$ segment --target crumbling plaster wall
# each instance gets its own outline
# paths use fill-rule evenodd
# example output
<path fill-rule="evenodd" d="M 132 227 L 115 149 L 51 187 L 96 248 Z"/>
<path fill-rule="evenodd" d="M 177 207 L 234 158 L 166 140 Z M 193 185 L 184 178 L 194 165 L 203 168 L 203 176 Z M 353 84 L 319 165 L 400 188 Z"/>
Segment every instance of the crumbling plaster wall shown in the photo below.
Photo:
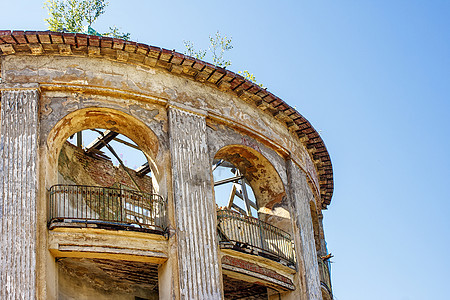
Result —
<path fill-rule="evenodd" d="M 318 179 L 316 171 L 307 151 L 302 146 L 300 140 L 285 127 L 282 122 L 277 122 L 273 116 L 231 94 L 222 92 L 208 83 L 196 82 L 180 76 L 176 76 L 164 70 L 149 68 L 94 58 L 54 56 L 5 56 L 3 63 L 3 80 L 10 82 L 37 82 L 55 85 L 62 84 L 66 85 L 111 88 L 117 91 L 126 91 L 143 94 L 149 97 L 148 101 L 164 104 L 171 103 L 190 109 L 198 109 L 207 113 L 209 117 L 229 122 L 262 138 L 280 151 L 296 160 L 308 174 L 318 190 Z"/>
<path fill-rule="evenodd" d="M 304 184 L 296 187 L 307 190 L 314 202 L 318 189 L 318 176 L 308 153 L 301 144 L 300 140 L 270 114 L 243 100 L 232 94 L 222 92 L 206 83 L 195 82 L 181 76 L 176 76 L 164 70 L 149 68 L 91 57 L 39 56 L 26 56 L 13 55 L 2 57 L 2 82 L 17 83 L 35 82 L 40 84 L 41 93 L 40 104 L 40 152 L 42 156 L 50 155 L 47 143 L 48 137 L 55 125 L 68 114 L 84 109 L 96 109 L 100 107 L 119 111 L 136 118 L 141 121 L 152 130 L 157 138 L 159 147 L 156 156 L 152 158 L 157 168 L 158 186 L 163 196 L 169 200 L 169 215 L 173 225 L 173 206 L 172 199 L 170 151 L 167 105 L 204 114 L 207 119 L 224 125 L 218 135 L 208 128 L 208 144 L 211 161 L 219 147 L 213 144 L 225 137 L 221 145 L 238 142 L 243 143 L 242 136 L 245 135 L 252 145 L 257 145 L 274 166 L 286 186 L 293 185 L 292 181 L 287 180 L 283 160 L 289 157 L 303 170 L 313 185 Z M 301 243 L 305 243 L 307 249 L 314 240 L 313 231 L 308 229 L 309 218 L 306 223 L 296 222 L 301 235 Z M 56 182 L 54 175 L 49 174 L 50 167 L 41 171 L 40 187 L 41 191 Z M 307 266 L 317 270 L 317 265 L 310 265 L 317 254 L 307 251 L 301 252 Z M 314 269 L 311 274 L 313 284 L 307 284 L 311 299 L 315 299 L 315 283 L 317 279 Z M 297 207 L 295 213 L 301 217 L 311 218 L 309 210 L 305 212 Z M 44 208 L 37 213 L 44 219 L 46 213 Z M 45 252 L 45 241 L 38 246 Z M 40 230 L 43 234 L 46 229 L 42 225 Z M 66 137 L 74 132 L 65 132 Z M 173 285 L 178 284 L 175 277 Z M 231 133 L 238 130 L 241 134 Z M 55 271 L 47 270 L 49 274 Z M 40 164 L 45 165 L 45 161 Z"/>
<path fill-rule="evenodd" d="M 114 166 L 110 160 L 99 158 L 95 158 L 86 154 L 83 150 L 67 142 L 63 146 L 60 153 L 58 161 L 58 183 L 68 184 L 87 185 L 110 187 L 114 185 L 118 188 L 115 184 L 122 184 L 129 188 L 137 190 L 137 188 L 131 180 L 128 174 L 130 174 L 138 185 L 140 190 L 148 193 L 152 193 L 152 181 L 150 176 L 138 176 L 134 170 L 128 168 L 128 173 L 120 166 Z"/>

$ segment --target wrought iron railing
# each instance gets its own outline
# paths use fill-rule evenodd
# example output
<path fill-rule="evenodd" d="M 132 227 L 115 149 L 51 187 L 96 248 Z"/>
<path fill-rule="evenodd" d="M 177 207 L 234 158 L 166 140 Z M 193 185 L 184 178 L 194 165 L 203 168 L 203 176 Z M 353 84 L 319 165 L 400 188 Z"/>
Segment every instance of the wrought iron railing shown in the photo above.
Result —
<path fill-rule="evenodd" d="M 74 185 L 63 185 L 55 185 L 50 188 L 49 217 L 49 224 L 56 222 L 85 222 L 101 224 L 109 226 L 122 226 L 129 229 L 158 231 L 164 233 L 167 227 L 166 204 L 160 195 L 147 193 L 134 190 L 94 186 Z"/>
<path fill-rule="evenodd" d="M 255 218 L 243 215 L 234 211 L 221 209 L 217 211 L 219 238 L 222 246 L 231 245 L 242 250 L 250 250 L 251 252 L 277 260 L 283 260 L 291 265 L 295 265 L 295 258 L 293 245 L 293 241 L 290 234 L 272 225 Z"/>
<path fill-rule="evenodd" d="M 326 261 L 319 257 L 318 260 L 319 269 L 320 277 L 321 284 L 327 289 L 330 294 L 332 293 L 331 286 L 330 265 L 329 267 L 330 262 L 328 260 Z"/>

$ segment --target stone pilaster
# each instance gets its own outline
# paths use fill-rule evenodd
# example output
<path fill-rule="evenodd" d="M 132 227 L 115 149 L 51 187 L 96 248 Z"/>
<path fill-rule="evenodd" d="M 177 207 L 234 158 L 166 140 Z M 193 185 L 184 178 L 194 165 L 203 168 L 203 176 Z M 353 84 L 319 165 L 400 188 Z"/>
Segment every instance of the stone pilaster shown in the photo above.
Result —
<path fill-rule="evenodd" d="M 218 246 L 215 216 L 215 203 L 213 198 L 211 182 L 211 167 L 209 160 L 206 132 L 206 124 L 205 117 L 175 108 L 170 106 L 169 111 L 170 137 L 170 147 L 172 164 L 175 219 L 178 248 L 178 255 L 180 290 L 180 299 L 222 299 L 220 264 L 218 254 Z"/>
<path fill-rule="evenodd" d="M 298 262 L 299 267 L 299 271 L 303 278 L 303 282 L 302 287 L 306 289 L 302 294 L 302 298 L 310 300 L 322 300 L 320 284 L 320 276 L 318 268 L 317 255 L 315 244 L 312 220 L 309 202 L 313 200 L 313 195 L 307 181 L 306 174 L 291 160 L 287 160 L 287 166 L 289 193 L 292 203 L 294 212 L 293 216 L 297 231 L 294 230 L 294 238 L 297 256 L 301 261 Z"/>
<path fill-rule="evenodd" d="M 1 86 L 1 125 L 0 148 L 0 278 L 1 285 L 0 292 L 0 299 L 36 299 L 36 231 L 37 167 L 38 127 L 38 102 L 39 96 L 37 85 L 28 85 L 21 86 Z"/>

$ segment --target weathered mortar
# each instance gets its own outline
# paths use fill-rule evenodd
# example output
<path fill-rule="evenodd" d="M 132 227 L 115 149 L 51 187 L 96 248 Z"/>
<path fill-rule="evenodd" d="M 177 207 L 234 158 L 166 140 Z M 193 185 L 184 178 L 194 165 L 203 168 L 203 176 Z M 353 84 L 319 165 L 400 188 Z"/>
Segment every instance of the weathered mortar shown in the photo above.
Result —
<path fill-rule="evenodd" d="M 155 97 L 162 103 L 173 101 L 191 109 L 201 109 L 209 113 L 212 118 L 219 117 L 218 121 L 225 121 L 228 126 L 231 121 L 242 130 L 248 129 L 248 133 L 258 136 L 264 136 L 263 142 L 279 145 L 279 151 L 296 159 L 311 176 L 318 192 L 318 176 L 308 153 L 301 145 L 300 140 L 290 133 L 282 123 L 274 120 L 272 115 L 258 109 L 253 105 L 230 94 L 224 93 L 207 85 L 182 78 L 158 69 L 137 68 L 131 65 L 92 58 L 48 56 L 31 57 L 27 56 L 6 56 L 4 63 L 4 80 L 10 82 L 40 82 L 49 83 L 53 86 L 71 84 L 83 89 L 83 85 L 108 87 L 114 89 L 130 91 Z M 89 105 L 99 105 L 88 98 L 83 101 L 83 97 L 78 100 Z M 121 101 L 115 104 L 110 108 L 117 108 L 117 104 L 128 101 Z M 120 106 L 129 106 L 126 102 Z M 42 66 L 52 66 L 43 69 Z"/>
<path fill-rule="evenodd" d="M 125 45 L 121 41 L 103 38 L 100 46 L 88 45 L 86 35 L 59 35 L 60 40 L 49 33 L 39 33 L 39 39 L 29 44 L 34 35 L 27 35 L 24 43 L 0 32 L 0 45 L 2 82 L 17 83 L 15 93 L 22 90 L 27 82 L 37 83 L 35 90 L 39 92 L 39 119 L 30 119 L 30 128 L 37 129 L 40 136 L 35 147 L 29 149 L 38 159 L 39 173 L 33 169 L 27 169 L 10 159 L 22 155 L 14 147 L 16 135 L 20 139 L 30 133 L 18 134 L 7 121 L 18 116 L 17 112 L 10 115 L 2 99 L 2 140 L 8 140 L 0 158 L 8 173 L 4 177 L 7 196 L 15 187 L 7 180 L 17 173 L 27 172 L 23 180 L 37 179 L 37 197 L 14 196 L 19 204 L 29 198 L 31 206 L 26 208 L 13 204 L 5 197 L 1 199 L 20 213 L 29 214 L 34 202 L 37 221 L 26 228 L 33 234 L 33 226 L 37 229 L 35 237 L 28 235 L 21 244 L 30 246 L 31 252 L 25 257 L 32 259 L 35 250 L 37 266 L 27 266 L 30 274 L 39 274 L 36 291 L 31 287 L 29 293 L 36 293 L 38 299 L 55 299 L 58 292 L 56 280 L 57 267 L 48 251 L 46 217 L 47 198 L 46 189 L 57 182 L 57 161 L 65 140 L 74 133 L 83 129 L 100 128 L 115 130 L 129 137 L 142 148 L 151 165 L 155 189 L 168 201 L 170 230 L 167 246 L 168 259 L 159 269 L 161 299 L 218 299 L 223 297 L 222 272 L 216 233 L 216 223 L 211 170 L 211 163 L 216 155 L 234 161 L 250 179 L 262 205 L 261 214 L 265 220 L 293 233 L 299 268 L 293 279 L 295 290 L 282 295 L 286 299 L 320 299 L 320 286 L 317 268 L 315 237 L 320 236 L 321 253 L 325 252 L 321 222 L 312 219 L 310 203 L 324 208 L 331 198 L 332 182 L 331 164 L 323 142 L 306 120 L 287 117 L 288 107 L 268 92 L 260 90 L 229 72 L 215 69 L 206 64 L 194 60 L 189 64 L 190 59 L 173 53 L 147 47 L 145 51 L 136 44 Z M 88 181 L 100 185 L 112 183 L 112 178 L 87 167 L 86 172 L 94 173 Z M 271 104 L 255 101 L 250 89 L 263 94 L 265 99 L 272 99 Z M 2 257 L 6 253 L 6 263 L 13 259 L 13 246 L 2 246 Z M 87 176 L 73 174 L 72 178 L 64 171 L 67 180 L 76 182 L 85 180 Z M 20 279 L 14 275 L 10 287 L 21 283 Z M 4 217 L 1 231 L 8 239 L 13 236 L 4 230 Z M 268 160 L 270 164 L 262 163 L 258 155 Z M 10 289 L 6 293 L 12 299 L 15 294 Z M 220 153 L 221 148 L 236 152 Z M 111 170 L 110 166 L 102 166 L 101 170 Z M 271 167 L 275 176 L 267 176 Z M 14 219 L 13 223 L 18 229 L 21 225 Z M 2 98 L 9 93 L 2 90 Z M 13 270 L 7 265 L 3 270 Z M 96 39 L 91 36 L 89 44 Z M 193 71 L 198 64 L 201 68 Z M 18 98 L 26 98 L 25 93 Z"/>

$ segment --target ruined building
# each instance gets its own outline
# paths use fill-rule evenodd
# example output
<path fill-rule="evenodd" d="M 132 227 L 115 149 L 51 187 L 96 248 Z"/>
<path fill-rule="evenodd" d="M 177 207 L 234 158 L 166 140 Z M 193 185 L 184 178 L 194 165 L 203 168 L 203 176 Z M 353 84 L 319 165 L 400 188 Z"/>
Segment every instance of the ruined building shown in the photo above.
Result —
<path fill-rule="evenodd" d="M 255 84 L 232 72 L 176 52 L 147 45 L 110 38 L 71 33 L 0 31 L 1 84 L 0 201 L 0 299 L 332 299 L 329 255 L 325 243 L 321 212 L 330 204 L 333 190 L 333 176 L 330 157 L 319 134 L 305 118 L 281 99 Z M 134 166 L 129 162 L 139 155 L 145 160 Z"/>

